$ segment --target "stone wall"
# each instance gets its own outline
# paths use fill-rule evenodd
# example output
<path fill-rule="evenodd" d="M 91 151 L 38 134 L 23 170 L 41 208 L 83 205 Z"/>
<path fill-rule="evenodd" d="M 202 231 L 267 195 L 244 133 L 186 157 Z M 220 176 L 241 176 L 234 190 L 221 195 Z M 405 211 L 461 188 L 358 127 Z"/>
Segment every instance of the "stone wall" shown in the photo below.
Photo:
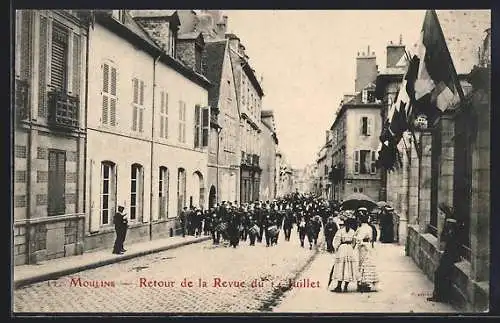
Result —
<path fill-rule="evenodd" d="M 15 265 L 30 264 L 35 264 L 46 260 L 82 254 L 84 250 L 84 245 L 83 247 L 85 219 L 83 214 L 70 215 L 46 217 L 14 222 L 14 261 Z"/>

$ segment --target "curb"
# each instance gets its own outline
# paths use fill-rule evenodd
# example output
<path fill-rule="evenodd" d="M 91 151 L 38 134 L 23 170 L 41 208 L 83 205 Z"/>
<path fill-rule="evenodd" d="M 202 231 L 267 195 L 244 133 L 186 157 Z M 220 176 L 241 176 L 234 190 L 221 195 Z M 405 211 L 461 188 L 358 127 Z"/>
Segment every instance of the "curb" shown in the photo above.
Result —
<path fill-rule="evenodd" d="M 210 237 L 202 237 L 189 241 L 181 242 L 170 245 L 158 247 L 151 249 L 128 254 L 88 264 L 76 266 L 72 268 L 64 269 L 36 276 L 13 281 L 13 288 L 16 289 L 32 284 L 54 279 L 86 270 L 93 269 L 104 266 L 143 256 L 176 248 L 196 243 L 207 241 L 211 239 Z"/>

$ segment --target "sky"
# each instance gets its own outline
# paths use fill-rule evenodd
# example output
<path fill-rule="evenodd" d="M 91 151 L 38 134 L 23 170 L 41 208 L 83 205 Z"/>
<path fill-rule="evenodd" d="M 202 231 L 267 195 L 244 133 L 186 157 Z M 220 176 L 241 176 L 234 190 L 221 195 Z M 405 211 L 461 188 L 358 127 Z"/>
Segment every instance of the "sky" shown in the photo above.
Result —
<path fill-rule="evenodd" d="M 398 44 L 401 34 L 404 45 L 411 47 L 417 42 L 425 12 L 422 10 L 225 10 L 222 12 L 228 16 L 228 32 L 238 35 L 246 49 L 250 64 L 256 72 L 258 80 L 262 76 L 264 94 L 262 109 L 274 111 L 275 120 L 280 150 L 293 168 L 300 168 L 315 162 L 317 153 L 325 141 L 325 131 L 329 129 L 334 120 L 335 113 L 344 94 L 354 92 L 355 67 L 355 59 L 358 52 L 367 51 L 367 47 L 376 54 L 379 71 L 386 67 L 386 45 L 391 41 Z"/>

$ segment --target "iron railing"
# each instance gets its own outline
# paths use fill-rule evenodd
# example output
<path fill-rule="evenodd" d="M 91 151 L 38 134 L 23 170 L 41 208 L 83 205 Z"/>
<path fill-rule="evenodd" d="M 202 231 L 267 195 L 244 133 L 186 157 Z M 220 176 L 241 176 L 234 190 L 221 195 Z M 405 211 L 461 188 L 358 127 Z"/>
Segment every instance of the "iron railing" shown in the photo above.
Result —
<path fill-rule="evenodd" d="M 78 96 L 72 96 L 66 93 L 57 90 L 53 90 L 48 93 L 48 120 L 51 125 L 67 128 L 78 128 L 79 124 L 78 120 L 79 118 L 79 100 Z"/>

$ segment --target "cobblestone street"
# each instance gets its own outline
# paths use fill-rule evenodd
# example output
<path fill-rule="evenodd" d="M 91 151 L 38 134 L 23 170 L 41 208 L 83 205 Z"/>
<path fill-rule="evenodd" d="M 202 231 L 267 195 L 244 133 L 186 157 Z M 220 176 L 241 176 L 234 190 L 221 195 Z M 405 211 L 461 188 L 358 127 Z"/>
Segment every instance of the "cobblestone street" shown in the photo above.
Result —
<path fill-rule="evenodd" d="M 300 248 L 296 231 L 289 242 L 285 241 L 281 235 L 279 245 L 267 248 L 264 243 L 257 243 L 255 247 L 248 246 L 248 241 L 241 244 L 235 249 L 223 246 L 213 246 L 211 241 L 200 243 L 141 257 L 59 278 L 55 280 L 33 284 L 14 291 L 14 312 L 249 312 L 270 311 L 273 303 L 286 287 L 277 286 L 282 281 L 293 279 L 315 254 L 315 248 L 312 250 Z M 194 282 L 192 287 L 180 286 L 184 279 Z M 244 286 L 229 286 L 230 281 L 243 282 Z M 207 283 L 206 287 L 199 287 L 200 280 Z M 169 281 L 173 282 L 173 287 L 167 287 Z M 258 284 L 255 288 L 251 286 L 254 281 Z"/>

